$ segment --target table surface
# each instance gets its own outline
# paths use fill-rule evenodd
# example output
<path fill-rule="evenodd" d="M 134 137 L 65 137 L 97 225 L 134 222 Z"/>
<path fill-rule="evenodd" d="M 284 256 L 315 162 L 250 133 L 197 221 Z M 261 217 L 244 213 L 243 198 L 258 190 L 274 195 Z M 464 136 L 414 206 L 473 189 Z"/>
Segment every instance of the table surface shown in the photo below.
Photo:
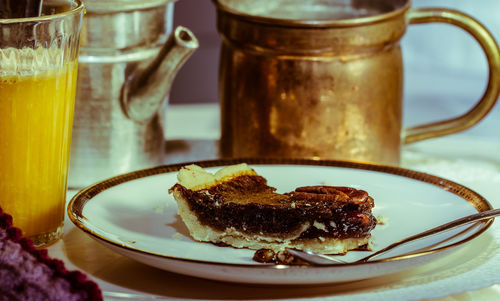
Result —
<path fill-rule="evenodd" d="M 49 255 L 62 259 L 69 269 L 79 269 L 86 273 L 101 286 L 106 300 L 215 299 L 278 299 L 282 298 L 319 299 L 334 299 L 354 293 L 382 292 L 381 288 L 403 288 L 406 276 L 415 282 L 419 280 L 415 273 L 400 274 L 396 277 L 389 276 L 372 281 L 361 289 L 354 284 L 313 287 L 304 287 L 299 290 L 280 287 L 237 285 L 193 278 L 172 273 L 141 264 L 112 251 L 97 242 L 75 227 L 70 221 L 66 220 L 64 238 L 49 248 Z M 447 178 L 474 189 L 488 199 L 495 208 L 499 207 L 500 200 L 496 199 L 500 180 L 500 137 L 494 130 L 500 122 L 497 112 L 490 117 L 480 135 L 472 131 L 418 143 L 404 148 L 402 166 L 430 173 Z M 217 140 L 219 136 L 219 118 L 217 105 L 196 105 L 172 106 L 167 110 L 166 123 L 167 146 L 167 154 L 166 163 L 217 158 Z M 465 292 L 461 289 L 444 287 L 440 292 L 428 297 L 438 297 L 442 300 L 500 300 L 500 285 L 488 283 Z M 409 300 L 417 298 L 410 290 L 401 290 L 398 296 L 398 300 Z M 494 235 L 483 235 L 477 244 L 469 248 L 481 248 L 480 243 L 492 240 Z M 197 122 L 186 125 L 185 120 L 197 120 Z M 432 266 L 426 268 L 428 273 L 432 273 Z M 69 191 L 68 198 L 77 192 Z M 474 145 L 474 150 L 468 147 Z M 179 149 L 178 144 L 184 145 Z"/>

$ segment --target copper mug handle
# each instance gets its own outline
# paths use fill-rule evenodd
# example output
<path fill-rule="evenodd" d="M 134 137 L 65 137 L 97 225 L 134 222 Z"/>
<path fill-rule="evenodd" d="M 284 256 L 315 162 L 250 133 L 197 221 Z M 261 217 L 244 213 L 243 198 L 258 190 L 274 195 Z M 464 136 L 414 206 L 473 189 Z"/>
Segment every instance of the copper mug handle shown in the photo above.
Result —
<path fill-rule="evenodd" d="M 450 119 L 417 126 L 406 129 L 403 134 L 404 144 L 407 144 L 423 140 L 455 133 L 462 131 L 471 127 L 483 119 L 493 107 L 500 93 L 500 50 L 493 37 L 488 30 L 472 17 L 458 11 L 440 8 L 423 8 L 410 10 L 407 16 L 409 24 L 418 24 L 438 22 L 451 24 L 459 27 L 463 29 L 475 38 L 485 52 L 489 68 L 489 77 L 487 87 L 481 99 L 475 105 L 472 109 L 460 116 Z"/>

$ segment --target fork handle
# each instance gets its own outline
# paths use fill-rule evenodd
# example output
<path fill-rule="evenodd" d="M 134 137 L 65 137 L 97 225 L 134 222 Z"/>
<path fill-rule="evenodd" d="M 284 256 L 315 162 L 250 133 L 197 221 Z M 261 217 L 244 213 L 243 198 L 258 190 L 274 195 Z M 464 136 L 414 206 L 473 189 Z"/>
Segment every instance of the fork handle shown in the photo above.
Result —
<path fill-rule="evenodd" d="M 455 229 L 461 226 L 488 219 L 492 219 L 495 217 L 500 215 L 500 209 L 492 209 L 460 218 L 456 220 L 450 222 L 436 227 L 404 239 L 394 243 L 376 252 L 357 261 L 358 262 L 365 262 L 388 251 L 393 249 L 404 244 L 418 240 L 427 237 L 435 235 L 451 230 Z"/>

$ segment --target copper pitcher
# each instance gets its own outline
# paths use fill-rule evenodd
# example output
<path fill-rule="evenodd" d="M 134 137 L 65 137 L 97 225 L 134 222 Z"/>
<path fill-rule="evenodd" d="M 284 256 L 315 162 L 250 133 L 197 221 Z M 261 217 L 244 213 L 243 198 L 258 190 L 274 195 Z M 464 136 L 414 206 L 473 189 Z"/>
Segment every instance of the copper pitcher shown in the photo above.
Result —
<path fill-rule="evenodd" d="M 393 164 L 399 164 L 401 145 L 458 132 L 471 127 L 484 117 L 494 105 L 500 92 L 500 51 L 492 35 L 478 22 L 471 17 L 455 10 L 436 8 L 411 9 L 410 0 L 382 0 L 378 1 L 358 0 L 342 1 L 326 0 L 257 0 L 216 0 L 218 29 L 223 38 L 220 57 L 219 98 L 221 109 L 221 155 L 228 157 L 313 157 Z M 403 68 L 400 40 L 409 25 L 431 22 L 449 23 L 462 28 L 474 37 L 485 52 L 489 66 L 488 86 L 482 97 L 471 110 L 456 118 L 406 129 L 402 129 Z"/>

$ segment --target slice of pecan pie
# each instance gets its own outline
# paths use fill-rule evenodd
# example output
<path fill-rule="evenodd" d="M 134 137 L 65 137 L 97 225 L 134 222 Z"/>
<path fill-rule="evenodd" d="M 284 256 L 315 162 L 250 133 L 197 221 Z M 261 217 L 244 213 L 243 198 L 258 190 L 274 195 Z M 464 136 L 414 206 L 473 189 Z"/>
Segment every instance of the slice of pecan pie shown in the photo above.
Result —
<path fill-rule="evenodd" d="M 376 226 L 376 218 L 370 213 L 375 203 L 367 192 L 348 187 L 318 186 L 301 187 L 292 192 L 283 194 L 277 193 L 275 188 L 268 186 L 266 179 L 259 175 L 245 164 L 227 166 L 214 174 L 207 172 L 199 166 L 191 165 L 182 168 L 178 174 L 178 182 L 169 190 L 177 201 L 179 214 L 195 240 L 225 244 L 239 248 L 282 250 L 288 248 L 308 250 L 324 254 L 337 254 L 368 245 L 371 231 Z"/>

